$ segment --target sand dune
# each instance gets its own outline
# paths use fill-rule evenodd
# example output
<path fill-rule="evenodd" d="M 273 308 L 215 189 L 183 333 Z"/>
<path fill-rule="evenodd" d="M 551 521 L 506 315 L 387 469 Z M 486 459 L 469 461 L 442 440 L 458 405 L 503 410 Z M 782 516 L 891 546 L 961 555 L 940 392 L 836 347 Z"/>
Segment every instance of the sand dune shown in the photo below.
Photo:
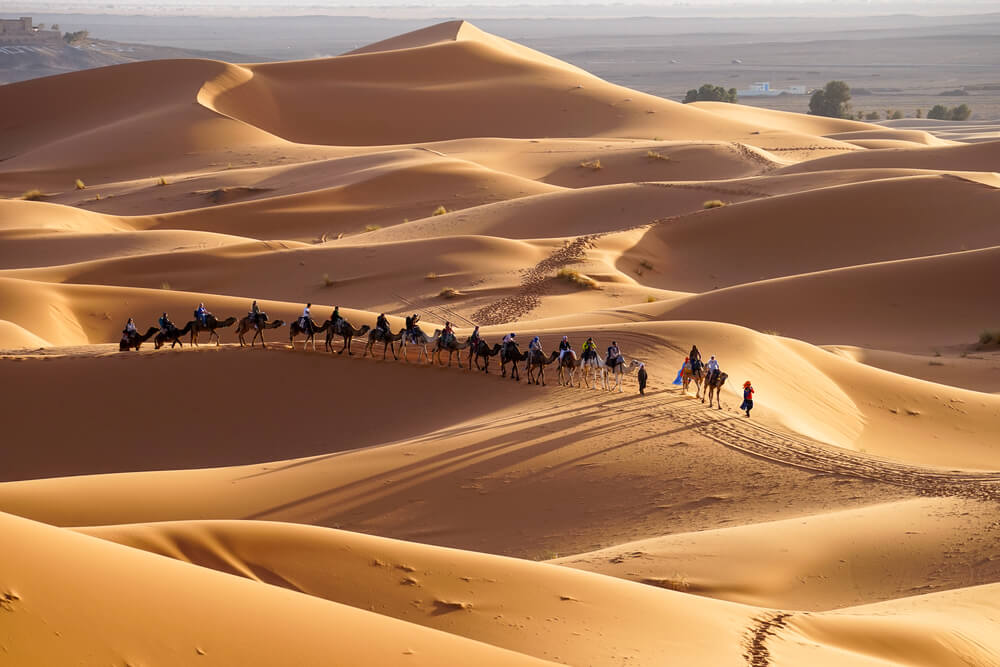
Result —
<path fill-rule="evenodd" d="M 453 20 L 328 59 L 240 65 L 198 59 L 137 63 L 1 86 L 0 218 L 0 365 L 5 446 L 0 489 L 0 523 L 14 548 L 0 553 L 0 615 L 12 624 L 0 648 L 18 664 L 417 664 L 954 665 L 999 663 L 995 502 L 1000 501 L 1000 302 L 996 296 L 998 147 L 991 124 L 865 123 L 716 103 L 680 104 L 609 83 L 567 63 Z M 467 352 L 428 366 L 411 344 L 405 359 L 363 355 L 367 333 L 310 350 L 284 326 L 264 331 L 268 347 L 241 348 L 230 326 L 215 344 L 119 352 L 117 342 L 129 316 L 143 332 L 165 311 L 182 327 L 201 301 L 220 318 L 244 316 L 254 298 L 273 320 L 294 321 L 308 301 L 319 324 L 337 307 L 356 328 L 385 313 L 394 332 L 415 312 L 428 334 L 451 320 L 463 342 L 477 323 L 489 347 L 512 331 L 552 352 L 565 334 L 576 350 L 591 336 L 601 354 L 615 340 L 628 360 L 646 363 L 650 386 L 638 397 L 633 363 L 613 394 L 591 370 L 568 387 L 547 364 L 542 387 L 500 375 L 497 355 L 486 372 L 469 372 Z M 672 383 L 694 343 L 729 375 L 715 408 Z M 751 419 L 738 408 L 748 378 L 758 392 Z"/>
<path fill-rule="evenodd" d="M 2 609 L 9 632 L 5 640 L 5 654 L 17 664 L 60 664 L 86 657 L 88 662 L 183 664 L 204 660 L 217 664 L 270 665 L 288 662 L 304 665 L 355 665 L 374 660 L 380 664 L 442 664 L 456 655 L 489 665 L 548 664 L 524 656 L 350 607 L 256 583 L 4 514 L 1 518 L 7 538 L 21 545 L 0 555 L 5 575 Z M 66 556 L 72 554 L 73 567 L 66 567 Z"/>

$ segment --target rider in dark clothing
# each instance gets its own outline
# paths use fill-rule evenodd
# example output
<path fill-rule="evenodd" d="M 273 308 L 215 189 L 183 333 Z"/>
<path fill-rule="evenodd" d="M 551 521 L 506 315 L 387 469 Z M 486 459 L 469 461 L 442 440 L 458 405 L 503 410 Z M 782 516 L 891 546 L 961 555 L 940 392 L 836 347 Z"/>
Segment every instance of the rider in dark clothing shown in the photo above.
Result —
<path fill-rule="evenodd" d="M 610 347 L 609 345 L 606 363 L 609 366 L 613 366 L 622 361 L 621 354 L 616 342 L 617 341 L 613 341 Z"/>
<path fill-rule="evenodd" d="M 455 336 L 454 331 L 449 321 L 446 321 L 445 326 L 442 332 L 441 337 L 442 341 L 447 345 Z"/>
<path fill-rule="evenodd" d="M 248 314 L 250 318 L 252 324 L 257 325 L 260 320 L 261 311 L 255 299 Z"/>
<path fill-rule="evenodd" d="M 480 326 L 476 325 L 470 337 L 470 347 L 474 350 L 477 348 L 481 340 L 479 332 L 479 327 Z"/>
<path fill-rule="evenodd" d="M 376 325 L 376 329 L 380 329 L 384 333 L 388 333 L 390 329 L 388 321 L 383 312 L 378 316 Z"/>
<path fill-rule="evenodd" d="M 159 319 L 158 322 L 160 329 L 164 334 L 168 333 L 170 329 L 174 328 L 173 324 L 168 317 L 166 312 L 164 312 Z"/>
<path fill-rule="evenodd" d="M 692 367 L 692 371 L 696 373 L 698 372 L 702 365 L 701 355 L 696 345 L 693 345 L 690 352 L 688 356 Z"/>
<path fill-rule="evenodd" d="M 343 320 L 339 313 L 339 305 L 334 307 L 334 309 L 330 319 L 331 321 L 331 330 L 337 331 L 338 326 L 339 322 Z"/>

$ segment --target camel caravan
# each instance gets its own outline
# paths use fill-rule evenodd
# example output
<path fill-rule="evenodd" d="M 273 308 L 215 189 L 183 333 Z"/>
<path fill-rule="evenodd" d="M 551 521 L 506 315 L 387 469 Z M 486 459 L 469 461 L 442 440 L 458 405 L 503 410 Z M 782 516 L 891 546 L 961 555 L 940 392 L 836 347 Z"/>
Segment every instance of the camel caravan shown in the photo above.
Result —
<path fill-rule="evenodd" d="M 682 386 L 682 391 L 686 394 L 691 383 L 696 384 L 696 398 L 701 399 L 703 404 L 708 399 L 708 407 L 712 407 L 714 395 L 717 408 L 721 410 L 721 389 L 728 378 L 728 374 L 721 371 L 717 360 L 713 355 L 707 363 L 703 362 L 697 346 L 693 346 L 679 373 L 679 380 Z"/>
<path fill-rule="evenodd" d="M 538 336 L 532 339 L 526 351 L 522 352 L 515 333 L 507 334 L 500 343 L 491 346 L 481 337 L 478 325 L 469 337 L 460 343 L 449 322 L 429 335 L 420 328 L 418 314 L 406 317 L 404 327 L 394 334 L 384 313 L 379 315 L 374 329 L 367 324 L 357 328 L 340 315 L 338 306 L 324 323 L 318 324 L 311 316 L 311 304 L 307 304 L 300 317 L 289 323 L 289 342 L 294 349 L 296 340 L 304 336 L 303 349 L 311 345 L 316 350 L 316 335 L 325 334 L 325 350 L 333 353 L 337 335 L 343 340 L 337 354 L 354 355 L 351 346 L 354 338 L 366 338 L 362 357 L 376 355 L 377 346 L 381 344 L 383 361 L 391 353 L 394 359 L 409 362 L 409 347 L 416 347 L 416 361 L 450 367 L 454 361 L 461 368 L 465 354 L 465 365 L 488 374 L 492 357 L 499 357 L 500 372 L 516 381 L 520 380 L 522 364 L 528 384 L 545 385 L 546 368 L 554 364 L 559 385 L 593 388 L 601 386 L 607 391 L 622 391 L 623 378 L 644 366 L 637 360 L 626 361 L 614 340 L 604 356 L 600 355 L 593 338 L 588 338 L 579 357 L 564 335 L 558 349 L 546 356 Z M 206 310 L 203 302 L 194 312 L 194 319 L 178 328 L 164 311 L 157 325 L 140 334 L 131 318 L 127 321 L 120 343 L 120 351 L 137 350 L 152 337 L 154 348 L 183 346 L 182 337 L 189 336 L 189 344 L 198 346 L 200 334 L 207 333 L 209 341 L 220 345 L 219 330 L 235 325 L 240 346 L 254 347 L 258 339 L 265 348 L 264 331 L 285 326 L 283 319 L 270 320 L 254 301 L 247 315 L 239 319 L 232 317 L 221 320 Z M 640 369 L 640 388 L 644 387 L 645 371 Z"/>

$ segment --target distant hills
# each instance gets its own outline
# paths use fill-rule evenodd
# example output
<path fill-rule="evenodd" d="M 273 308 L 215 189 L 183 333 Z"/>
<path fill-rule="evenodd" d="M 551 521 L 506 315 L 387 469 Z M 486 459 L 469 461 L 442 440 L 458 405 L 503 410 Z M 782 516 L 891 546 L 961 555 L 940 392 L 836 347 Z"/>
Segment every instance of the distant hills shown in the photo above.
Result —
<path fill-rule="evenodd" d="M 63 42 L 44 41 L 37 44 L 0 44 L 0 84 L 4 84 L 63 73 L 137 61 L 186 58 L 203 58 L 236 62 L 249 62 L 255 59 L 243 54 L 226 51 L 203 51 L 139 44 L 135 44 L 87 38 L 70 45 Z"/>

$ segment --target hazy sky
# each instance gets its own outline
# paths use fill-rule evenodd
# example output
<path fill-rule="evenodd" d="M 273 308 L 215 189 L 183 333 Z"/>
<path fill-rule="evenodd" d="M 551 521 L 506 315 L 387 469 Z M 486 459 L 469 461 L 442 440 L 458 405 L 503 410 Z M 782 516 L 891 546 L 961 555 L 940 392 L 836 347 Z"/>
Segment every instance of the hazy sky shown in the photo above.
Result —
<path fill-rule="evenodd" d="M 582 14 L 605 15 L 609 13 L 639 15 L 691 15 L 699 12 L 714 14 L 731 11 L 747 14 L 793 15 L 919 13 L 936 14 L 998 11 L 998 0 L 686 0 L 654 2 L 647 0 L 617 0 L 600 2 L 572 0 L 289 0 L 283 3 L 272 0 L 3 0 L 0 14 L 5 15 L 32 11 L 38 13 L 73 13 L 187 15 L 209 14 L 256 15 L 355 13 L 360 9 L 377 14 L 423 8 L 495 7 L 504 14 L 520 11 L 521 16 L 529 16 L 543 7 L 558 7 L 560 15 L 575 6 Z"/>

